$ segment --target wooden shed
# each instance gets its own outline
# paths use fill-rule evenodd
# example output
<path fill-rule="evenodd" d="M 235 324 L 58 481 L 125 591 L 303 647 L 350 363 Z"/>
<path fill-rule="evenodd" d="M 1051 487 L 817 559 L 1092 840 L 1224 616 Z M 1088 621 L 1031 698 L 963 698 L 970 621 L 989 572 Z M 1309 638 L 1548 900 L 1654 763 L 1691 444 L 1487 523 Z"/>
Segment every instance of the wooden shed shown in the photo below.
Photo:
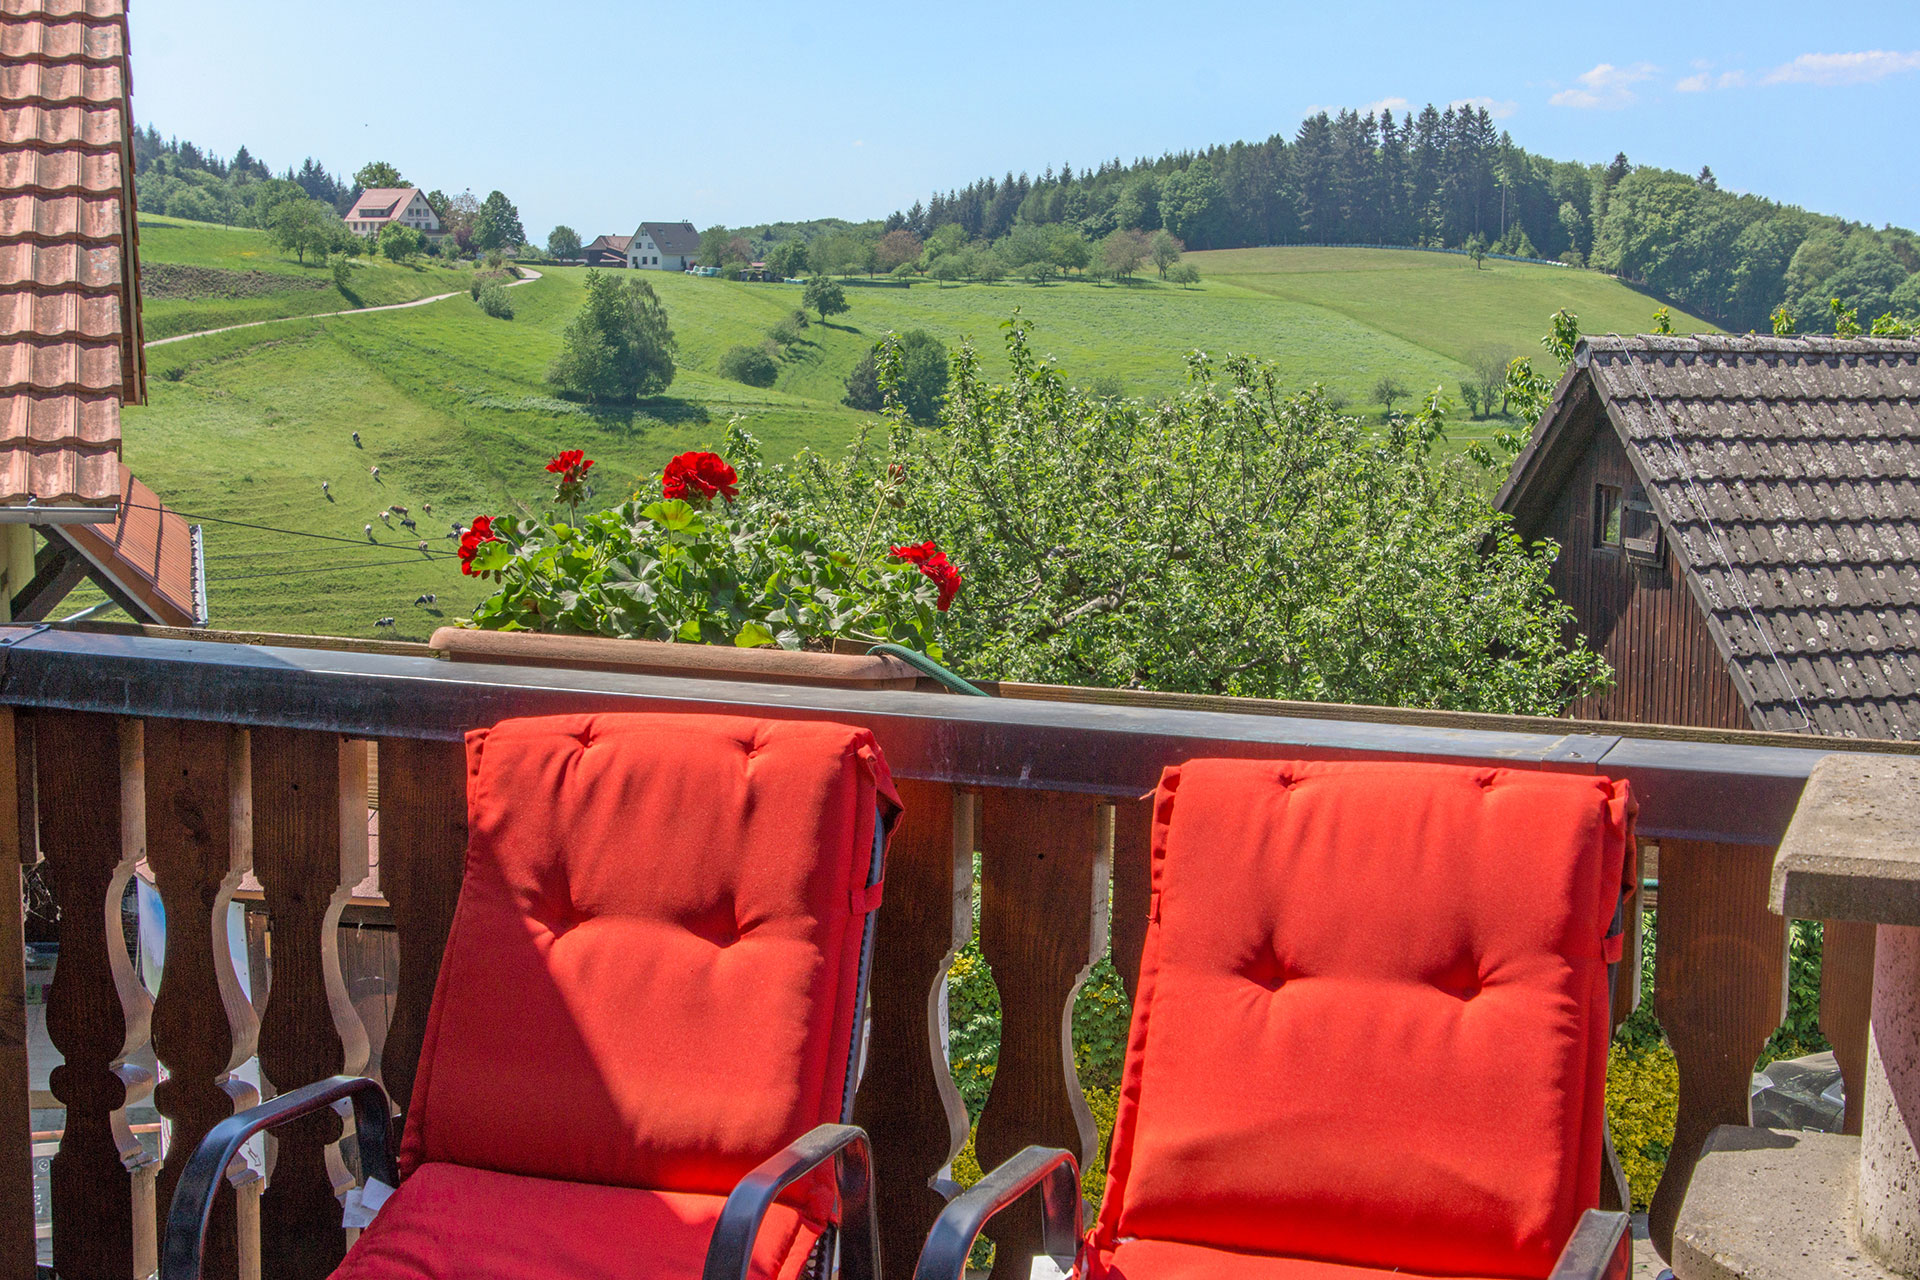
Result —
<path fill-rule="evenodd" d="M 1578 629 L 1614 668 L 1615 685 L 1570 707 L 1577 718 L 1909 740 L 1920 738 L 1920 346 L 1910 339 L 1746 336 L 1608 336 L 1582 340 L 1545 416 L 1496 500 L 1525 539 L 1551 538 L 1562 547 L 1551 582 L 1576 615 Z"/>

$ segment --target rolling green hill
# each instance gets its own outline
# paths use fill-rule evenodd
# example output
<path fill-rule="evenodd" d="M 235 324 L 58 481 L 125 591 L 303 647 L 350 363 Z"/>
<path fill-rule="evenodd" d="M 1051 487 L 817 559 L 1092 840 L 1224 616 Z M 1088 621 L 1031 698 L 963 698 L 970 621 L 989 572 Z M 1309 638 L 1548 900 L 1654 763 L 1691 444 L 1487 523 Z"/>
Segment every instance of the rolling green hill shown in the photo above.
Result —
<path fill-rule="evenodd" d="M 1062 284 L 846 289 L 852 311 L 808 328 L 771 389 L 748 388 L 711 372 L 728 345 L 760 341 L 769 326 L 799 305 L 801 288 L 650 273 L 678 335 L 681 371 L 668 395 L 629 411 L 597 411 L 551 397 L 543 375 L 583 294 L 583 270 L 561 268 L 513 289 L 514 320 L 489 319 L 465 295 L 413 309 L 321 319 L 306 318 L 152 347 L 149 405 L 125 412 L 126 459 L 174 507 L 205 522 L 209 588 L 215 626 L 417 639 L 469 609 L 483 592 L 451 559 L 450 523 L 478 513 L 530 508 L 547 494 L 540 467 L 559 448 L 581 447 L 598 460 L 599 499 L 615 501 L 677 451 L 718 445 L 730 416 L 741 413 L 774 458 L 843 448 L 865 416 L 838 403 L 848 371 L 887 329 L 924 328 L 950 344 L 972 336 L 991 371 L 1002 368 L 1001 323 L 1017 312 L 1076 382 L 1116 379 L 1133 395 L 1171 394 L 1183 384 L 1186 351 L 1241 352 L 1272 358 L 1297 385 L 1320 380 L 1367 414 L 1368 387 L 1385 371 L 1414 387 L 1457 383 L 1476 352 L 1530 353 L 1550 311 L 1572 305 L 1589 329 L 1644 329 L 1655 307 L 1650 299 L 1594 274 L 1500 262 L 1477 271 L 1461 257 L 1385 251 L 1281 249 L 1191 255 L 1208 277 L 1200 286 Z M 147 261 L 165 262 L 174 244 L 200 264 L 227 252 L 215 234 L 185 225 L 178 240 L 142 234 Z M 377 516 L 397 503 L 408 508 L 419 530 L 390 529 Z M 284 276 L 301 270 L 270 255 L 245 260 Z M 1459 417 L 1455 442 L 1491 428 Z"/>
<path fill-rule="evenodd" d="M 352 262 L 347 289 L 336 288 L 328 266 L 311 258 L 304 264 L 281 254 L 263 232 L 143 214 L 138 222 L 143 273 L 143 319 L 148 340 L 259 320 L 399 303 L 466 288 L 471 272 L 430 261 L 406 266 L 381 259 L 362 258 Z"/>

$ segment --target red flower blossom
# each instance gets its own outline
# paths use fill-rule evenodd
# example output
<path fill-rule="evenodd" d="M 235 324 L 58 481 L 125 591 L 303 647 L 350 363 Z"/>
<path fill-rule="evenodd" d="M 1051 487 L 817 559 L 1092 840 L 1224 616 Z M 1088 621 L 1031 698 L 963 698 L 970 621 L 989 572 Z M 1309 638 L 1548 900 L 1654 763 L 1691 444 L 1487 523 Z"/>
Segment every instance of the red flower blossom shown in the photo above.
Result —
<path fill-rule="evenodd" d="M 713 452 L 691 451 L 677 456 L 670 461 L 664 471 L 662 481 L 663 497 L 672 500 L 696 500 L 709 501 L 718 495 L 730 501 L 738 495 L 737 474 L 731 465 Z"/>
<path fill-rule="evenodd" d="M 890 554 L 895 559 L 916 565 L 921 573 L 938 586 L 937 610 L 946 613 L 962 585 L 963 578 L 960 570 L 950 562 L 933 540 L 918 544 L 909 544 L 890 548 Z"/>
<path fill-rule="evenodd" d="M 471 568 L 471 562 L 477 550 L 482 544 L 499 540 L 493 529 L 490 517 L 482 515 L 475 518 L 471 525 L 462 535 L 459 548 L 459 557 L 462 573 L 471 576 L 484 576 Z"/>
<path fill-rule="evenodd" d="M 595 465 L 594 460 L 584 458 L 584 451 L 576 449 L 562 452 L 548 463 L 545 468 L 547 472 L 561 475 L 563 483 L 575 483 L 584 479 L 585 473 Z"/>

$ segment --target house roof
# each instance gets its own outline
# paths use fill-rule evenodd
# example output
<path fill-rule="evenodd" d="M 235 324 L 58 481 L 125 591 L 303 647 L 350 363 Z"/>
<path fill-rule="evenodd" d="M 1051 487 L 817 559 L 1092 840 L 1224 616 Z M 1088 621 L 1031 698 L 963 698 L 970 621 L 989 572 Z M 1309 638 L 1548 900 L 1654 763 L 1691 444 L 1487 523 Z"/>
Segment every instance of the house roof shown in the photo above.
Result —
<path fill-rule="evenodd" d="M 121 505 L 116 519 L 110 523 L 46 526 L 47 537 L 65 542 L 91 566 L 90 576 L 132 616 L 175 627 L 203 626 L 207 621 L 203 563 L 197 528 L 160 502 L 157 496 L 121 463 L 119 477 Z"/>
<path fill-rule="evenodd" d="M 1582 340 L 1540 429 L 1517 461 L 1497 500 L 1526 536 L 1537 529 L 1572 466 L 1602 422 L 1616 434 L 1669 539 L 1678 565 L 1757 727 L 1854 737 L 1920 740 L 1920 340 L 1753 336 L 1607 337 Z M 1590 397 L 1602 412 L 1579 412 Z"/>
<path fill-rule="evenodd" d="M 368 220 L 396 217 L 404 210 L 414 194 L 418 191 L 417 187 L 408 186 L 399 188 L 372 188 L 363 191 L 346 217 Z"/>
<path fill-rule="evenodd" d="M 120 408 L 145 399 L 131 141 L 125 0 L 0 0 L 0 503 L 39 502 L 56 505 L 110 505 L 119 499 Z"/>
<path fill-rule="evenodd" d="M 667 254 L 688 256 L 697 255 L 699 251 L 699 234 L 690 223 L 669 223 L 643 222 L 635 235 L 643 233 L 650 237 L 660 251 Z"/>
<path fill-rule="evenodd" d="M 584 252 L 596 249 L 619 253 L 625 253 L 631 243 L 632 237 L 628 235 L 601 235 L 582 248 Z"/>

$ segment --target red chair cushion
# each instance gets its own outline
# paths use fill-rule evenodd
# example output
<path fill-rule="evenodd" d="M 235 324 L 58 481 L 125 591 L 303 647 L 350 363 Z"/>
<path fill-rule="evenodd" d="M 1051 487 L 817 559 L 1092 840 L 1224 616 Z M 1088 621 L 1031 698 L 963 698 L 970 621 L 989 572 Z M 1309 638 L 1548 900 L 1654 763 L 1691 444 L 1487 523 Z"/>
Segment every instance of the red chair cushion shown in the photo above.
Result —
<path fill-rule="evenodd" d="M 1448 1275 L 1545 1276 L 1583 1209 L 1598 1201 L 1608 993 L 1604 938 L 1618 905 L 1634 807 L 1626 784 L 1586 775 L 1434 765 L 1200 760 L 1166 771 L 1156 799 L 1152 852 L 1153 902 L 1115 1127 L 1107 1193 L 1091 1242 L 1098 1249 L 1132 1238 Z"/>
<path fill-rule="evenodd" d="M 1424 1273 L 1402 1270 L 1237 1252 L 1169 1241 L 1135 1240 L 1087 1258 L 1080 1280 L 1378 1280 L 1382 1277 L 1421 1277 Z M 1446 1280 L 1497 1280 L 1493 1277 L 1450 1277 Z"/>
<path fill-rule="evenodd" d="M 597 1280 L 696 1280 L 701 1276 L 708 1244 L 724 1202 L 723 1197 L 554 1181 L 438 1163 L 421 1164 L 388 1201 L 334 1273 L 334 1280 Z M 775 1205 L 758 1240 L 751 1273 L 755 1280 L 797 1280 L 819 1235 L 792 1207 Z"/>
<path fill-rule="evenodd" d="M 439 973 L 401 1151 L 402 1177 L 431 1162 L 610 1186 L 724 1195 L 753 1166 L 816 1124 L 840 1120 L 856 1016 L 855 1001 L 878 802 L 898 803 L 871 734 L 845 725 L 708 716 L 615 714 L 508 721 L 467 735 L 469 844 L 462 887 Z"/>

